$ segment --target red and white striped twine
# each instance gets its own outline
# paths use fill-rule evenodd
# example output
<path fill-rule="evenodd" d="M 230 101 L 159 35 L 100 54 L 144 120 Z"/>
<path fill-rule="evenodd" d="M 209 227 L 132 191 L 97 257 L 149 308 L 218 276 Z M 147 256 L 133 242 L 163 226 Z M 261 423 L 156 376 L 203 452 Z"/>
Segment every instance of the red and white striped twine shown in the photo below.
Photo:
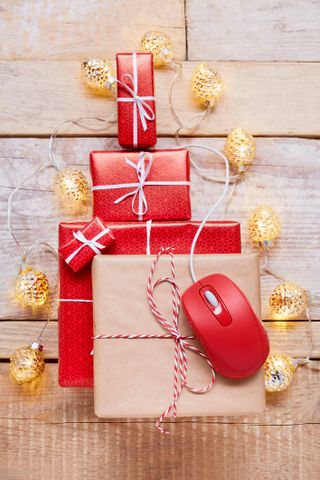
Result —
<path fill-rule="evenodd" d="M 196 340 L 195 336 L 183 336 L 178 329 L 178 321 L 181 299 L 179 288 L 176 282 L 175 267 L 173 252 L 172 247 L 162 248 L 156 256 L 153 261 L 147 284 L 147 291 L 148 299 L 152 312 L 158 321 L 168 333 L 166 334 L 141 334 L 125 335 L 121 334 L 109 335 L 97 335 L 93 337 L 95 340 L 102 339 L 175 339 L 174 366 L 173 399 L 171 403 L 158 419 L 156 425 L 160 432 L 166 434 L 171 433 L 160 425 L 171 412 L 173 420 L 177 415 L 177 404 L 182 391 L 184 387 L 192 393 L 202 394 L 207 392 L 212 388 L 215 378 L 215 374 L 213 366 L 208 357 L 199 349 L 188 342 L 191 340 Z M 209 366 L 211 375 L 210 382 L 205 387 L 199 388 L 193 387 L 187 383 L 187 363 L 186 350 L 189 350 L 203 358 Z M 154 294 L 154 289 L 162 283 L 170 283 L 172 287 L 172 323 L 165 319 L 155 303 Z M 153 282 L 156 266 L 160 258 L 164 254 L 170 254 L 171 276 L 161 278 Z"/>

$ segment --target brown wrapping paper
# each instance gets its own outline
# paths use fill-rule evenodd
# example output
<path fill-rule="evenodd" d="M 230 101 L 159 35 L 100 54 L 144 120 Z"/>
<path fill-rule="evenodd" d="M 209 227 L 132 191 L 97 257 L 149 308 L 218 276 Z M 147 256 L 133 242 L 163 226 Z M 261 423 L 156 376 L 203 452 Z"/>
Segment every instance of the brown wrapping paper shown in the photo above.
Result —
<path fill-rule="evenodd" d="M 106 339 L 94 341 L 94 402 L 96 415 L 103 418 L 138 417 L 158 417 L 172 401 L 173 383 L 174 341 L 170 339 Z M 95 256 L 93 263 L 94 335 L 107 334 L 147 334 L 166 333 L 151 313 L 147 298 L 146 289 L 147 281 L 153 259 L 145 256 Z M 210 392 L 200 395 L 190 393 L 184 389 L 178 403 L 178 416 L 246 415 L 262 412 L 265 407 L 265 396 L 263 372 L 259 371 L 256 375 L 244 380 L 231 380 L 217 375 L 215 385 Z M 253 254 L 245 255 L 220 255 L 195 255 L 196 276 L 200 278 L 215 272 L 225 273 L 243 290 L 257 315 L 260 316 L 260 296 L 259 265 L 257 256 Z M 188 382 L 197 387 L 206 385 L 209 381 L 209 369 L 205 361 L 188 350 Z M 175 261 L 177 280 L 182 293 L 191 283 L 188 267 L 189 255 L 175 255 Z M 171 290 L 169 285 L 160 285 L 155 292 L 155 298 L 160 310 L 171 320 Z M 157 267 L 155 279 L 170 274 L 169 256 L 162 256 Z M 178 327 L 183 335 L 193 335 L 181 307 Z"/>

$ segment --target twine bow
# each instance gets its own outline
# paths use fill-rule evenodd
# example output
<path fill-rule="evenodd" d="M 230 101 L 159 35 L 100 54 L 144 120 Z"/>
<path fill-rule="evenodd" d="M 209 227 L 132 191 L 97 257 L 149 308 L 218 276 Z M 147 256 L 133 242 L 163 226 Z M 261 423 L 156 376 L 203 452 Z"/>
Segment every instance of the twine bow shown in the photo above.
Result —
<path fill-rule="evenodd" d="M 177 404 L 183 388 L 197 394 L 203 394 L 209 391 L 212 387 L 214 383 L 215 377 L 213 366 L 208 357 L 201 350 L 189 343 L 190 340 L 196 340 L 195 336 L 183 336 L 179 330 L 178 321 L 181 298 L 179 288 L 176 282 L 175 267 L 173 249 L 169 247 L 161 249 L 153 261 L 147 284 L 147 294 L 152 313 L 167 333 L 165 334 L 139 334 L 127 335 L 123 334 L 105 335 L 97 335 L 93 337 L 95 340 L 104 339 L 172 339 L 175 341 L 174 362 L 173 399 L 169 406 L 160 416 L 156 423 L 157 428 L 164 434 L 171 433 L 165 429 L 161 425 L 164 419 L 171 413 L 174 420 L 177 415 Z M 187 381 L 187 360 L 186 351 L 188 350 L 203 358 L 209 366 L 211 375 L 210 381 L 206 386 L 198 388 L 190 385 Z M 154 290 L 162 283 L 169 283 L 172 287 L 172 310 L 173 314 L 171 322 L 164 317 L 157 306 L 154 297 Z M 154 282 L 153 280 L 157 264 L 160 258 L 164 254 L 170 254 L 171 276 L 158 279 Z"/>
<path fill-rule="evenodd" d="M 81 244 L 73 253 L 69 255 L 65 261 L 69 264 L 82 249 L 87 246 L 93 250 L 95 254 L 101 254 L 101 249 L 105 248 L 105 245 L 102 244 L 97 241 L 105 235 L 110 233 L 110 229 L 106 228 L 100 232 L 94 237 L 91 239 L 87 239 L 84 234 L 80 231 L 74 232 L 73 233 L 74 238 L 80 242 L 81 242 Z"/>
<path fill-rule="evenodd" d="M 133 144 L 136 148 L 138 144 L 138 113 L 140 120 L 144 132 L 148 127 L 146 122 L 155 120 L 155 114 L 151 106 L 146 102 L 149 100 L 154 100 L 155 96 L 138 96 L 138 78 L 137 57 L 136 53 L 132 53 L 132 63 L 133 75 L 127 73 L 122 76 L 122 80 L 116 80 L 119 85 L 131 96 L 129 97 L 118 97 L 117 102 L 133 102 Z"/>

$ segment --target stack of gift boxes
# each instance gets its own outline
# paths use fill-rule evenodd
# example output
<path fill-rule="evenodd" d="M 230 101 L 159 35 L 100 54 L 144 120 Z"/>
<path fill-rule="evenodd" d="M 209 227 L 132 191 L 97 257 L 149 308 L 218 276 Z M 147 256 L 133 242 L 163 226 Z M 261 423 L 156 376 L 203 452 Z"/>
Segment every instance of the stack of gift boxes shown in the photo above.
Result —
<path fill-rule="evenodd" d="M 189 152 L 185 149 L 147 150 L 156 144 L 156 126 L 152 54 L 117 54 L 117 72 L 119 144 L 129 150 L 105 151 L 93 151 L 90 155 L 93 197 L 93 221 L 61 223 L 59 227 L 59 264 L 60 286 L 59 325 L 59 382 L 62 387 L 95 387 L 95 413 L 102 417 L 146 417 L 158 415 L 170 400 L 172 393 L 172 374 L 175 342 L 171 339 L 101 340 L 93 342 L 93 334 L 152 334 L 163 333 L 159 324 L 154 319 L 147 301 L 146 285 L 151 266 L 152 258 L 163 247 L 174 247 L 177 281 L 182 292 L 191 284 L 188 268 L 188 256 L 191 244 L 200 222 L 191 220 Z M 205 226 L 196 245 L 195 266 L 200 277 L 215 272 L 224 273 L 234 280 L 247 295 L 256 313 L 260 314 L 259 270 L 257 258 L 253 255 L 241 255 L 240 223 L 229 221 L 209 221 Z M 218 376 L 212 391 L 197 397 L 186 391 L 179 402 L 179 415 L 203 415 L 244 414 L 263 410 L 265 400 L 262 371 L 252 377 L 235 381 Z M 204 384 L 208 381 L 208 365 L 199 357 L 191 354 L 188 366 L 188 379 L 191 383 Z M 171 316 L 170 290 L 161 288 L 157 300 L 165 314 Z M 165 256 L 159 268 L 159 276 L 166 276 L 170 270 L 169 257 Z M 192 334 L 181 310 L 180 315 L 180 330 L 184 336 Z"/>

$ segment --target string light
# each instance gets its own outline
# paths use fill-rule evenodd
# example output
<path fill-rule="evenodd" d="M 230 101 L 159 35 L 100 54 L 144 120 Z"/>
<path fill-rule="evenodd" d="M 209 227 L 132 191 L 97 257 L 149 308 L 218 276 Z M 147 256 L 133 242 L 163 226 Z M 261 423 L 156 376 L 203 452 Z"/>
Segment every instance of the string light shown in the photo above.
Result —
<path fill-rule="evenodd" d="M 264 365 L 264 370 L 265 388 L 267 392 L 280 392 L 288 388 L 292 381 L 293 380 L 294 372 L 297 366 L 294 361 L 293 358 L 287 355 L 274 353 L 275 354 L 270 354 Z"/>
<path fill-rule="evenodd" d="M 87 203 L 89 198 L 89 185 L 86 176 L 79 170 L 67 167 L 59 171 L 55 179 L 55 183 L 54 187 L 55 193 L 60 205 L 65 208 L 70 208 L 74 209 L 76 214 L 78 209 Z"/>
<path fill-rule="evenodd" d="M 215 105 L 218 98 L 221 94 L 223 89 L 222 81 L 220 76 L 217 72 L 213 70 L 206 64 L 199 64 L 194 70 L 192 75 L 191 86 L 192 91 L 197 98 L 203 103 L 205 107 L 213 108 Z"/>
<path fill-rule="evenodd" d="M 276 287 L 271 294 L 269 301 L 270 309 L 274 318 L 285 320 L 296 319 L 306 311 L 308 304 L 308 297 L 306 291 L 296 283 L 290 282 L 284 282 Z"/>
<path fill-rule="evenodd" d="M 31 345 L 19 348 L 11 355 L 9 369 L 10 374 L 15 383 L 19 384 L 19 385 L 32 382 L 36 380 L 41 376 L 45 369 L 45 365 L 43 353 L 43 347 L 37 342 L 33 342 Z"/>
<path fill-rule="evenodd" d="M 259 206 L 254 210 L 249 219 L 248 227 L 249 237 L 252 244 L 254 246 L 262 248 L 267 249 L 272 246 L 274 240 L 279 236 L 281 228 L 279 218 L 271 207 L 267 206 Z"/>
<path fill-rule="evenodd" d="M 154 67 L 164 66 L 170 64 L 173 60 L 174 56 L 172 43 L 170 37 L 166 33 L 160 32 L 151 31 L 144 34 L 141 40 L 141 51 L 144 52 L 153 54 Z"/>
<path fill-rule="evenodd" d="M 113 67 L 111 63 L 106 60 L 102 59 L 92 58 L 85 58 L 81 65 L 81 69 L 83 73 L 86 82 L 89 87 L 96 90 L 100 92 L 103 91 L 109 90 L 115 95 L 115 79 Z"/>
<path fill-rule="evenodd" d="M 19 274 L 16 281 L 16 298 L 22 306 L 39 307 L 45 304 L 47 300 L 49 293 L 49 285 L 48 280 L 45 274 L 30 267 L 25 267 Z"/>
<path fill-rule="evenodd" d="M 236 173 L 240 174 L 244 172 L 248 164 L 252 162 L 255 156 L 256 150 L 256 146 L 254 138 L 245 130 L 241 128 L 237 128 L 232 130 L 228 136 L 225 143 L 224 150 L 225 154 Z"/>

